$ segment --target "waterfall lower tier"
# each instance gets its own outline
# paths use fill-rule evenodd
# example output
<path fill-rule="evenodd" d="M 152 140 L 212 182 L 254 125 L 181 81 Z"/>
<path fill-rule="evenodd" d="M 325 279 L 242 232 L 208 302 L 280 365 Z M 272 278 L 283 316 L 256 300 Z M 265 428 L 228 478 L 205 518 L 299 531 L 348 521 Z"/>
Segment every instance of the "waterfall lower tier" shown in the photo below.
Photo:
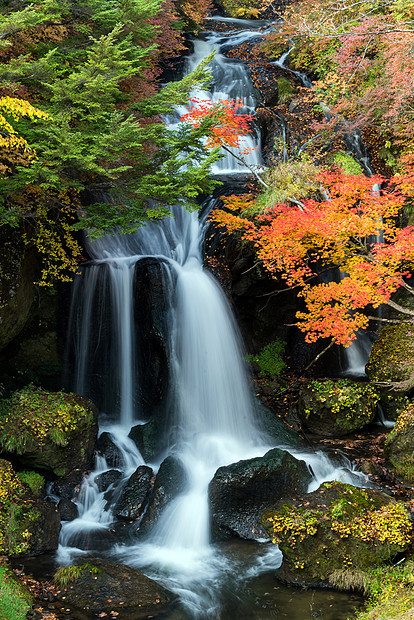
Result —
<path fill-rule="evenodd" d="M 93 381 L 82 375 L 92 371 L 104 373 L 103 385 L 107 382 L 115 388 L 118 396 L 103 403 L 107 421 L 102 429 L 111 439 L 118 459 L 108 464 L 102 456 L 97 458 L 95 470 L 86 478 L 74 500 L 78 507 L 80 517 L 63 525 L 59 558 L 62 563 L 69 563 L 74 556 L 93 550 L 112 554 L 113 558 L 144 570 L 178 595 L 190 618 L 213 618 L 218 614 L 219 589 L 232 573 L 241 571 L 236 561 L 210 544 L 208 485 L 219 467 L 265 454 L 276 442 L 266 436 L 257 419 L 255 402 L 248 386 L 243 360 L 243 348 L 226 298 L 218 285 L 202 267 L 201 245 L 204 227 L 196 215 L 176 208 L 174 218 L 168 219 L 156 229 L 151 225 L 128 237 L 116 237 L 91 243 L 91 253 L 97 257 L 92 265 L 88 266 L 75 287 L 72 314 L 80 332 L 74 346 L 78 354 L 75 376 L 79 386 L 94 389 Z M 131 426 L 143 410 L 139 398 L 146 391 L 137 371 L 145 365 L 138 358 L 145 353 L 145 345 L 139 338 L 141 324 L 137 321 L 142 315 L 135 306 L 148 303 L 134 292 L 141 264 L 147 265 L 151 251 L 153 260 L 160 265 L 158 286 L 150 285 L 145 277 L 147 296 L 152 299 L 154 289 L 166 296 L 168 309 L 162 321 L 159 313 L 153 316 L 150 332 L 159 329 L 158 337 L 164 344 L 170 386 L 156 407 L 165 427 L 158 432 L 156 449 L 151 466 L 155 469 L 168 454 L 177 463 L 182 473 L 182 490 L 165 505 L 156 521 L 143 538 L 136 538 L 140 525 L 134 525 L 134 535 L 126 542 L 116 545 L 114 504 L 131 475 L 145 461 L 129 436 Z M 309 490 L 317 488 L 321 481 L 338 479 L 355 484 L 357 477 L 348 463 L 336 467 L 324 454 L 307 453 L 286 447 L 297 459 L 305 460 L 314 476 Z M 273 569 L 281 560 L 281 555 L 276 546 L 258 551 L 253 562 L 239 576 Z M 100 482 L 104 475 L 117 476 L 117 482 L 102 489 Z M 106 290 L 110 303 L 103 303 L 101 286 Z M 102 370 L 101 353 L 104 349 L 107 368 Z M 103 322 L 91 329 L 97 316 Z M 121 327 L 125 322 L 128 343 Z M 110 316 L 110 325 L 105 327 L 106 316 Z M 130 346 L 133 338 L 141 344 Z M 101 338 L 108 340 L 104 347 Z M 80 308 L 86 316 L 79 316 Z"/>

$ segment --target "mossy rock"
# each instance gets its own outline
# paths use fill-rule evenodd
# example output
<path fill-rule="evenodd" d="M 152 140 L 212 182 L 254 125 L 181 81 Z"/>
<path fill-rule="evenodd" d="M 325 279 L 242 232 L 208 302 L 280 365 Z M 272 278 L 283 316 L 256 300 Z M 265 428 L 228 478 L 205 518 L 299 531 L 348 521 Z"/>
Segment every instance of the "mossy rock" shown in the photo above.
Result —
<path fill-rule="evenodd" d="M 300 387 L 298 415 L 304 427 L 309 431 L 318 435 L 338 437 L 346 435 L 364 427 L 375 418 L 379 397 L 375 388 L 367 383 L 354 382 L 347 379 L 329 380 L 314 380 Z"/>
<path fill-rule="evenodd" d="M 414 387 L 414 323 L 403 323 L 396 325 L 388 326 L 382 329 L 378 338 L 374 344 L 366 368 L 366 372 L 371 381 L 389 384 L 385 392 L 390 397 L 401 397 L 408 394 Z M 398 401 L 393 405 L 393 399 L 389 398 L 387 403 L 384 402 L 386 416 L 390 413 L 396 404 L 400 406 Z"/>
<path fill-rule="evenodd" d="M 0 447 L 6 452 L 16 454 L 20 462 L 34 469 L 51 471 L 57 476 L 62 476 L 75 469 L 85 469 L 90 466 L 97 434 L 97 410 L 91 401 L 81 396 L 59 392 L 47 392 L 30 386 L 13 394 L 11 398 L 0 402 Z"/>
<path fill-rule="evenodd" d="M 388 463 L 396 474 L 402 477 L 409 482 L 414 482 L 414 404 L 409 404 L 400 414 L 394 426 L 388 436 L 385 443 L 384 450 L 384 454 Z"/>
<path fill-rule="evenodd" d="M 38 499 L 29 486 L 14 470 L 10 462 L 0 459 L 0 503 L 2 507 L 0 514 L 0 554 L 5 554 L 13 556 L 23 554 L 38 554 L 57 549 L 60 526 L 60 519 L 55 505 Z M 26 479 L 29 478 L 26 471 Z M 33 471 L 33 476 L 37 475 Z"/>
<path fill-rule="evenodd" d="M 261 518 L 262 524 L 274 542 L 278 544 L 284 557 L 279 576 L 283 580 L 296 585 L 329 586 L 330 575 L 336 571 L 346 568 L 365 570 L 383 565 L 392 560 L 396 555 L 406 551 L 412 539 L 412 526 L 404 506 L 383 493 L 369 489 L 360 489 L 347 484 L 333 482 L 324 484 L 316 491 L 291 500 L 281 500 L 271 509 L 265 511 Z"/>
<path fill-rule="evenodd" d="M 85 564 L 65 567 L 59 570 L 54 577 L 60 588 L 66 606 L 72 606 L 89 614 L 108 613 L 114 612 L 122 618 L 136 620 L 143 618 L 158 617 L 170 606 L 171 596 L 158 584 L 135 569 L 124 565 L 112 564 L 98 560 L 92 560 Z"/>

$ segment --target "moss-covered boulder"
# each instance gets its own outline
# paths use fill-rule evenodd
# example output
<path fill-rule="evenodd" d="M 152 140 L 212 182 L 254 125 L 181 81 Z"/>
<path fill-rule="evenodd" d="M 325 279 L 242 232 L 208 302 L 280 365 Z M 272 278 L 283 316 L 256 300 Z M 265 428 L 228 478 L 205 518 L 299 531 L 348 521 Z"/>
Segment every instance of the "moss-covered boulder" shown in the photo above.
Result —
<path fill-rule="evenodd" d="M 158 584 L 135 569 L 128 566 L 103 562 L 98 559 L 81 565 L 69 566 L 59 569 L 55 576 L 55 580 L 61 590 L 61 595 L 66 607 L 74 608 L 90 614 L 106 614 L 130 620 L 138 620 L 142 618 L 157 617 L 166 611 L 171 601 L 171 596 Z"/>
<path fill-rule="evenodd" d="M 395 420 L 408 403 L 408 396 L 414 387 L 414 323 L 403 323 L 384 327 L 381 331 L 379 336 L 372 348 L 369 360 L 366 368 L 366 372 L 370 380 L 383 385 L 379 387 L 381 402 L 386 418 Z"/>
<path fill-rule="evenodd" d="M 402 411 L 386 440 L 384 448 L 384 454 L 388 463 L 395 472 L 409 482 L 414 482 L 414 404 L 411 404 Z"/>
<path fill-rule="evenodd" d="M 81 396 L 59 392 L 47 392 L 30 386 L 13 394 L 11 398 L 0 402 L 0 446 L 3 451 L 17 455 L 19 461 L 33 469 L 51 471 L 58 476 L 62 476 L 77 468 L 85 469 L 90 466 L 97 434 L 97 411 L 92 402 Z"/>
<path fill-rule="evenodd" d="M 218 469 L 209 486 L 209 499 L 212 536 L 216 540 L 234 537 L 256 540 L 260 538 L 266 537 L 266 533 L 260 525 L 260 515 L 267 505 L 274 503 L 282 497 L 289 497 L 296 493 L 305 493 L 311 479 L 311 475 L 304 461 L 297 459 L 286 451 L 276 448 L 267 452 L 264 456 L 241 461 Z"/>
<path fill-rule="evenodd" d="M 353 382 L 347 379 L 329 380 L 314 380 L 302 386 L 300 390 L 298 414 L 304 428 L 313 433 L 324 436 L 341 437 L 364 427 L 375 418 L 379 397 L 374 387 L 367 383 Z"/>
<path fill-rule="evenodd" d="M 281 579 L 296 585 L 326 586 L 330 584 L 330 577 L 334 572 L 347 568 L 358 570 L 365 570 L 383 565 L 391 560 L 398 554 L 406 551 L 412 539 L 412 526 L 404 506 L 383 493 L 369 489 L 361 489 L 337 482 L 324 484 L 316 491 L 291 500 L 278 502 L 274 508 L 264 511 L 261 518 L 262 524 L 274 542 L 278 544 L 284 557 L 279 575 Z"/>
<path fill-rule="evenodd" d="M 36 494 L 38 489 L 43 483 L 39 474 L 26 472 L 21 476 L 15 472 L 10 462 L 0 459 L 0 504 L 2 508 L 0 512 L 0 554 L 14 555 L 25 554 L 38 554 L 57 549 L 60 526 L 60 519 L 56 506 L 49 502 L 41 501 Z M 28 479 L 33 483 L 29 486 Z M 35 492 L 31 491 L 34 486 Z"/>

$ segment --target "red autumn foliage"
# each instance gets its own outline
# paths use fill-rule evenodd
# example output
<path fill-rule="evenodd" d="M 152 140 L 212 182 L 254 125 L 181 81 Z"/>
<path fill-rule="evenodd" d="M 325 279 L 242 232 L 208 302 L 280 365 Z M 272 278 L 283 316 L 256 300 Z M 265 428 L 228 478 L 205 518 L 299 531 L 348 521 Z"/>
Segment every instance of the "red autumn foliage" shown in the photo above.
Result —
<path fill-rule="evenodd" d="M 252 115 L 240 114 L 237 111 L 244 107 L 244 103 L 240 100 L 221 100 L 215 103 L 210 100 L 203 100 L 193 97 L 190 101 L 191 106 L 188 113 L 181 116 L 181 121 L 189 123 L 195 127 L 200 127 L 203 122 L 207 122 L 211 124 L 210 132 L 206 144 L 207 148 L 226 147 L 240 147 L 240 137 L 250 131 L 249 123 L 252 119 Z M 246 149 L 241 154 L 246 154 L 250 151 Z"/>
<path fill-rule="evenodd" d="M 313 342 L 322 337 L 327 337 L 346 347 L 356 338 L 357 331 L 368 324 L 367 310 L 389 302 L 393 293 L 400 287 L 405 285 L 404 279 L 414 266 L 414 227 L 396 228 L 396 218 L 407 197 L 414 196 L 414 173 L 407 166 L 407 175 L 395 176 L 380 193 L 373 191 L 373 184 L 385 182 L 381 177 L 369 178 L 362 175 L 346 175 L 338 171 L 321 173 L 318 177 L 328 196 L 323 202 L 305 200 L 302 207 L 289 204 L 278 204 L 253 220 L 237 215 L 240 209 L 248 210 L 248 200 L 238 197 L 225 198 L 227 210 L 214 211 L 211 218 L 231 231 L 241 229 L 243 238 L 254 243 L 258 257 L 269 272 L 276 278 L 281 275 L 290 287 L 299 287 L 307 310 L 297 312 L 298 326 L 305 333 L 307 342 Z M 336 281 L 323 282 L 318 276 L 334 267 L 341 271 Z"/>

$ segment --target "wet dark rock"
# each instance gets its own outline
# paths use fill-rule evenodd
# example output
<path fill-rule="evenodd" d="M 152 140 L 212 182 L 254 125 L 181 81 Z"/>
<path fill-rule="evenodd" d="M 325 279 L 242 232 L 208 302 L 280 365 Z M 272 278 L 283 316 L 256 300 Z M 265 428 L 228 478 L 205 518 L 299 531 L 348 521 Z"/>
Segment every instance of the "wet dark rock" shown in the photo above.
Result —
<path fill-rule="evenodd" d="M 156 412 L 154 416 L 148 423 L 133 426 L 128 436 L 135 443 L 143 458 L 147 462 L 155 461 L 160 451 L 160 439 L 164 432 L 163 424 L 164 416 L 162 413 L 158 416 Z"/>
<path fill-rule="evenodd" d="M 265 508 L 272 505 L 282 497 L 289 497 L 305 491 L 311 479 L 311 475 L 304 461 L 297 459 L 282 449 L 274 448 L 261 457 L 241 461 L 228 466 L 219 468 L 215 474 L 209 486 L 209 495 L 212 537 L 217 540 L 235 537 L 254 540 L 268 537 L 260 523 L 260 516 Z"/>
<path fill-rule="evenodd" d="M 94 481 L 97 485 L 99 491 L 102 492 L 107 491 L 111 485 L 116 485 L 123 476 L 122 472 L 116 469 L 111 469 L 104 472 L 95 477 Z"/>
<path fill-rule="evenodd" d="M 187 475 L 184 467 L 181 461 L 173 456 L 169 456 L 161 463 L 149 501 L 148 507 L 141 522 L 139 530 L 140 534 L 147 535 L 160 517 L 167 504 L 170 502 L 185 490 L 187 486 Z"/>
<path fill-rule="evenodd" d="M 99 560 L 92 560 L 80 567 L 79 575 L 73 583 L 65 588 L 61 588 L 61 597 L 66 606 L 72 607 L 93 614 L 114 612 L 122 618 L 133 620 L 138 620 L 150 617 L 154 617 L 166 611 L 170 604 L 172 599 L 171 595 L 154 581 L 144 575 L 137 570 L 124 565 L 107 563 Z"/>
<path fill-rule="evenodd" d="M 30 511 L 33 516 L 27 525 L 27 529 L 30 533 L 29 546 L 28 554 L 36 555 L 56 550 L 58 546 L 59 535 L 61 526 L 60 521 L 60 516 L 56 505 L 50 502 L 42 501 L 37 501 L 30 505 Z"/>
<path fill-rule="evenodd" d="M 35 328 L 31 321 L 31 333 L 26 336 L 26 331 L 19 340 L 19 344 L 13 357 L 13 366 L 28 379 L 34 378 L 41 383 L 43 387 L 59 390 L 61 386 L 60 381 L 55 378 L 61 377 L 62 371 L 62 363 L 59 338 L 56 329 L 46 329 L 45 324 L 42 330 Z"/>
<path fill-rule="evenodd" d="M 144 512 L 149 500 L 150 494 L 154 484 L 155 476 L 151 468 L 147 466 L 139 466 L 135 472 L 131 476 L 123 488 L 121 494 L 114 507 L 114 514 L 118 519 L 135 520 L 140 518 Z"/>
<path fill-rule="evenodd" d="M 411 527 L 405 507 L 384 493 L 370 489 L 360 489 L 350 485 L 337 482 L 325 483 L 316 491 L 290 499 L 282 499 L 263 513 L 261 520 L 268 533 L 283 553 L 283 563 L 278 572 L 278 578 L 293 585 L 317 587 L 336 586 L 345 590 L 353 587 L 352 572 L 357 573 L 387 564 L 407 549 L 411 538 Z M 347 579 L 347 569 L 351 578 Z"/>
<path fill-rule="evenodd" d="M 21 231 L 12 231 L 9 227 L 3 226 L 0 235 L 0 271 L 1 275 L 0 282 L 0 351 L 20 333 L 29 317 L 30 310 L 35 298 L 36 289 L 33 283 L 35 276 L 36 262 L 32 253 L 26 249 L 22 240 Z"/>
<path fill-rule="evenodd" d="M 135 268 L 134 295 L 137 302 L 134 307 L 134 318 L 140 340 L 139 345 L 141 363 L 139 369 L 141 384 L 146 386 L 141 395 L 141 406 L 144 416 L 148 416 L 156 409 L 162 412 L 168 389 L 169 368 L 168 361 L 169 355 L 167 334 L 169 333 L 170 315 L 169 297 L 166 293 L 166 283 L 168 279 L 166 275 L 164 261 L 154 258 L 146 258 L 137 262 Z"/>
<path fill-rule="evenodd" d="M 53 483 L 52 492 L 61 498 L 71 499 L 79 488 L 82 482 L 84 476 L 84 472 L 79 469 L 75 469 L 66 475 L 59 479 L 58 479 Z"/>
<path fill-rule="evenodd" d="M 122 454 L 120 450 L 115 444 L 110 433 L 108 432 L 103 432 L 99 437 L 96 445 L 96 449 L 99 455 L 105 457 L 108 467 L 118 467 L 123 465 L 123 461 Z"/>
<path fill-rule="evenodd" d="M 297 448 L 301 447 L 306 448 L 306 443 L 301 436 L 282 421 L 268 408 L 258 401 L 257 404 L 258 417 L 261 425 L 264 429 L 267 435 L 271 440 L 279 445 L 284 445 Z"/>
<path fill-rule="evenodd" d="M 75 519 L 79 516 L 78 508 L 69 498 L 64 498 L 60 500 L 57 506 L 61 521 L 71 521 Z"/>

